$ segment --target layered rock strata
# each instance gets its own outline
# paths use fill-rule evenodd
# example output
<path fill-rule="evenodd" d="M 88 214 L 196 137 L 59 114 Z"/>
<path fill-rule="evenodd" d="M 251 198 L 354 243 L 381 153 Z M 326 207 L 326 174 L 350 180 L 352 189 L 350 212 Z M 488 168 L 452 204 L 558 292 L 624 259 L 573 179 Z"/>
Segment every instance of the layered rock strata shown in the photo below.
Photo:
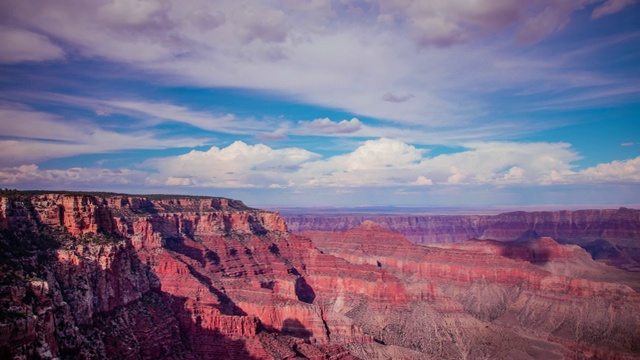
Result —
<path fill-rule="evenodd" d="M 2 247 L 0 357 L 53 358 L 191 358 L 276 359 L 294 357 L 347 359 L 352 357 L 343 345 L 352 342 L 366 343 L 373 340 L 347 318 L 329 311 L 326 302 L 331 284 L 322 283 L 324 278 L 339 278 L 338 269 L 349 269 L 348 262 L 317 251 L 308 240 L 288 234 L 286 225 L 277 213 L 252 209 L 238 201 L 218 198 L 174 197 L 163 196 L 154 198 L 116 195 L 19 194 L 0 199 L 0 243 Z M 376 282 L 357 267 L 344 281 L 357 289 Z"/>
<path fill-rule="evenodd" d="M 628 270 L 640 271 L 640 210 L 624 208 L 614 210 L 543 211 L 531 212 L 513 212 L 494 215 L 344 215 L 284 214 L 290 230 L 295 233 L 312 230 L 329 231 L 345 231 L 356 227 L 366 220 L 373 221 L 405 236 L 413 243 L 423 245 L 461 242 L 471 239 L 489 239 L 502 241 L 525 240 L 541 237 L 550 237 L 561 243 L 578 244 L 587 250 L 594 258 Z"/>
<path fill-rule="evenodd" d="M 366 220 L 360 227 L 344 232 L 309 231 L 301 234 L 310 238 L 320 250 L 343 258 L 354 264 L 370 264 L 387 271 L 405 284 L 409 300 L 401 307 L 376 308 L 372 303 L 359 304 L 347 313 L 363 329 L 385 344 L 406 348 L 437 358 L 626 358 L 640 358 L 639 326 L 640 322 L 640 278 L 632 273 L 594 262 L 586 251 L 576 245 L 561 245 L 549 237 L 523 242 L 504 242 L 481 240 L 431 247 L 416 246 L 400 235 Z"/>
<path fill-rule="evenodd" d="M 616 270 L 594 262 L 583 250 L 544 239 L 514 244 L 480 240 L 437 248 L 417 247 L 402 236 L 369 222 L 353 231 L 337 233 L 310 232 L 301 236 L 288 233 L 286 224 L 277 213 L 249 208 L 239 201 L 220 198 L 99 194 L 13 193 L 0 199 L 0 358 L 253 359 L 335 359 L 586 358 L 639 358 L 640 318 L 637 277 L 621 278 Z"/>

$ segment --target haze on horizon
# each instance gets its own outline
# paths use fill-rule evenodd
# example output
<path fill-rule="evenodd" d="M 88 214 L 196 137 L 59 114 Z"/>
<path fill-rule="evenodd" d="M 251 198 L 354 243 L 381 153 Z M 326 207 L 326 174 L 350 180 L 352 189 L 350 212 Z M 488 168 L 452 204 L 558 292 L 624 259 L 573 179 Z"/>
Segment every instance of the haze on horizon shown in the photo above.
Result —
<path fill-rule="evenodd" d="M 487 3 L 472 1 L 344 0 L 268 1 L 80 0 L 54 1 L 21 0 L 0 2 L 0 188 L 191 194 L 233 197 L 253 206 L 587 206 L 640 204 L 640 4 L 635 0 L 520 1 L 506 0 Z"/>

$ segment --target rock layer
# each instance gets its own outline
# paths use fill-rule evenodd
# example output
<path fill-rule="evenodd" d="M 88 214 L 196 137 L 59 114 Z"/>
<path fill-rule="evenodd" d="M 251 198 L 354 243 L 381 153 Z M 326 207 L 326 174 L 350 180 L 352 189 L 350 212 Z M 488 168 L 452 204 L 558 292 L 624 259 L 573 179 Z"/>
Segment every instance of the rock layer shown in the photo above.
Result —
<path fill-rule="evenodd" d="M 231 199 L 162 196 L 154 198 L 114 195 L 18 194 L 0 199 L 2 260 L 0 351 L 1 357 L 52 358 L 202 358 L 265 359 L 295 357 L 346 359 L 352 357 L 341 344 L 373 341 L 346 317 L 328 312 L 322 298 L 323 277 L 337 277 L 336 269 L 350 267 L 346 261 L 318 252 L 309 241 L 289 234 L 284 222 L 277 213 L 257 210 Z M 360 286 L 371 281 L 356 271 L 349 281 Z"/>
<path fill-rule="evenodd" d="M 291 234 L 279 214 L 250 208 L 239 201 L 221 198 L 95 194 L 18 193 L 0 198 L 0 358 L 255 359 L 458 358 L 634 358 L 640 356 L 640 312 L 636 278 L 617 279 L 619 274 L 592 260 L 580 247 L 560 245 L 550 238 L 515 244 L 481 240 L 435 248 L 414 245 L 404 237 L 368 221 L 356 230 L 341 233 L 309 232 L 303 236 Z"/>
<path fill-rule="evenodd" d="M 406 287 L 409 300 L 402 306 L 378 308 L 371 302 L 357 305 L 347 313 L 361 327 L 386 344 L 410 349 L 437 358 L 590 358 L 635 358 L 640 356 L 639 325 L 640 297 L 637 291 L 640 281 L 637 275 L 594 262 L 587 252 L 575 245 L 562 245 L 549 238 L 541 238 L 524 242 L 501 242 L 490 240 L 478 240 L 435 247 L 415 246 L 400 235 L 366 220 L 360 227 L 342 232 L 307 231 L 301 234 L 310 238 L 320 250 L 343 258 L 353 263 L 375 265 L 402 280 Z"/>
<path fill-rule="evenodd" d="M 329 231 L 343 231 L 355 228 L 365 221 L 373 221 L 405 236 L 413 243 L 423 245 L 461 242 L 471 239 L 489 239 L 503 241 L 524 240 L 542 237 L 550 237 L 561 243 L 578 244 L 591 253 L 595 258 L 627 270 L 640 271 L 640 210 L 621 208 L 616 210 L 600 210 L 513 212 L 494 215 L 375 215 L 368 216 L 352 215 L 320 215 L 308 214 L 304 215 L 288 214 L 284 215 L 290 230 L 295 233 L 312 230 Z"/>

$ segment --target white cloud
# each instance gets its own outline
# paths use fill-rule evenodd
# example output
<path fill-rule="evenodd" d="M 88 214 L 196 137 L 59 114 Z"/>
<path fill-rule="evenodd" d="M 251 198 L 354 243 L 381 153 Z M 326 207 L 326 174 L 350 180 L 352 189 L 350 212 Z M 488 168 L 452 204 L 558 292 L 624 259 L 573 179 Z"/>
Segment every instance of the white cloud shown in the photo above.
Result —
<path fill-rule="evenodd" d="M 134 185 L 142 183 L 148 174 L 141 171 L 126 169 L 75 168 L 63 169 L 40 169 L 36 164 L 11 167 L 0 168 L 0 184 L 9 185 L 13 185 L 43 187 L 49 188 L 53 185 L 58 187 L 67 186 L 77 186 L 81 184 L 90 185 L 97 187 L 105 185 Z"/>
<path fill-rule="evenodd" d="M 312 152 L 298 148 L 274 149 L 262 144 L 250 145 L 238 141 L 224 148 L 213 147 L 206 151 L 192 151 L 184 155 L 146 160 L 141 167 L 150 171 L 119 169 L 79 168 L 46 170 L 30 165 L 0 168 L 0 183 L 7 185 L 40 185 L 46 187 L 52 184 L 119 184 L 150 187 L 256 188 L 361 188 L 419 186 L 438 188 L 453 186 L 541 186 L 559 184 L 640 184 L 640 158 L 601 164 L 581 170 L 574 170 L 573 162 L 580 157 L 565 143 L 532 143 L 524 144 L 501 142 L 467 144 L 468 148 L 457 153 L 429 157 L 426 151 L 400 141 L 382 138 L 365 142 L 351 152 L 326 158 Z"/>
<path fill-rule="evenodd" d="M 413 184 L 412 182 L 413 185 L 424 186 L 428 186 L 433 185 L 433 181 L 432 180 L 427 178 L 424 176 L 420 175 L 416 180 Z"/>
<path fill-rule="evenodd" d="M 232 114 L 212 114 L 205 112 L 201 112 L 193 111 L 185 107 L 166 103 L 157 103 L 137 101 L 113 100 L 101 102 L 110 107 L 112 112 L 123 113 L 137 117 L 157 119 L 161 121 L 165 121 L 169 120 L 188 124 L 205 130 L 239 134 L 248 133 L 267 125 L 256 122 L 251 122 L 247 120 L 238 119 Z"/>
<path fill-rule="evenodd" d="M 590 167 L 576 173 L 578 179 L 573 181 L 578 181 L 587 183 L 614 182 L 640 183 L 640 157 L 635 157 L 637 158 L 626 160 L 617 160 L 609 163 L 599 164 L 593 167 Z"/>
<path fill-rule="evenodd" d="M 88 120 L 76 119 L 66 119 L 59 116 L 34 110 L 22 105 L 5 103 L 0 105 L 0 118 L 2 122 L 2 135 L 11 139 L 0 139 L 0 165 L 4 166 L 38 162 L 49 159 L 65 157 L 83 154 L 92 154 L 112 152 L 130 149 L 163 149 L 175 147 L 191 147 L 204 144 L 202 140 L 190 138 L 161 138 L 152 131 L 131 131 L 123 133 L 107 130 Z"/>
<path fill-rule="evenodd" d="M 147 160 L 143 165 L 157 170 L 158 174 L 149 177 L 148 183 L 152 185 L 194 185 L 208 187 L 267 187 L 275 185 L 287 185 L 289 181 L 289 175 L 296 172 L 300 164 L 320 157 L 319 155 L 303 149 L 296 148 L 274 149 L 262 144 L 249 145 L 241 141 L 237 141 L 225 148 L 212 147 L 207 151 L 192 151 L 186 154 L 170 158 L 162 158 Z"/>
<path fill-rule="evenodd" d="M 151 176 L 153 185 L 170 185 L 216 187 L 357 187 L 428 185 L 491 185 L 496 186 L 583 183 L 640 182 L 640 159 L 605 164 L 575 172 L 573 162 L 581 158 L 565 143 L 516 143 L 504 142 L 470 143 L 464 151 L 430 157 L 426 151 L 397 140 L 382 138 L 366 141 L 352 152 L 323 159 L 318 155 L 299 148 L 273 149 L 264 145 L 248 145 L 239 141 L 223 149 L 213 147 L 205 152 L 193 151 L 182 156 L 149 160 L 144 165 L 158 170 L 159 174 Z"/>
<path fill-rule="evenodd" d="M 568 1 L 537 0 L 525 3 L 514 0 L 484 2 L 461 0 L 431 2 L 395 0 L 359 2 L 329 1 L 285 1 L 256 3 L 242 0 L 220 0 L 213 3 L 200 0 L 170 1 L 119 0 L 106 3 L 96 0 L 56 2 L 52 1 L 24 0 L 16 4 L 0 3 L 0 11 L 5 17 L 48 38 L 57 39 L 66 44 L 79 56 L 121 62 L 173 82 L 210 86 L 247 88 L 275 91 L 284 96 L 295 96 L 297 100 L 346 110 L 361 115 L 380 119 L 430 125 L 459 124 L 480 113 L 485 105 L 477 96 L 478 90 L 489 91 L 504 89 L 566 89 L 575 85 L 576 79 L 582 79 L 584 87 L 598 79 L 575 68 L 571 59 L 561 62 L 545 53 L 526 52 L 528 57 L 537 57 L 536 61 L 525 62 L 513 51 L 507 38 L 514 32 L 524 42 L 534 42 L 562 28 L 569 22 L 573 13 L 591 4 L 592 0 Z M 44 44 L 38 47 L 47 59 L 59 58 L 60 54 Z M 620 10 L 622 1 L 612 0 L 601 6 Z M 389 94 L 389 88 L 398 94 L 413 94 L 413 101 L 403 101 L 406 95 Z M 506 61 L 518 66 L 501 67 Z M 455 45 L 445 49 L 431 47 Z"/>
<path fill-rule="evenodd" d="M 241 118 L 231 113 L 215 112 L 194 110 L 188 107 L 165 102 L 137 101 L 132 100 L 96 98 L 44 92 L 14 92 L 2 94 L 7 98 L 16 101 L 34 101 L 90 110 L 99 116 L 107 117 L 117 113 L 128 116 L 137 123 L 146 126 L 169 122 L 177 122 L 190 125 L 204 130 L 232 134 L 252 134 L 270 130 L 276 122 L 275 120 L 263 119 L 259 120 L 251 118 Z M 4 105 L 0 104 L 0 111 Z M 14 116 L 7 116 L 8 119 Z"/>
<path fill-rule="evenodd" d="M 107 22 L 115 26 L 144 26 L 154 21 L 161 21 L 165 19 L 156 19 L 164 16 L 171 6 L 170 1 L 140 0 L 114 0 L 101 6 L 97 10 L 97 14 L 98 18 Z"/>
<path fill-rule="evenodd" d="M 278 43 L 285 41 L 288 33 L 286 16 L 283 11 L 255 4 L 250 6 L 234 9 L 234 18 L 238 23 L 239 26 L 235 30 L 243 43 L 247 44 L 257 40 L 267 43 L 273 42 Z"/>
<path fill-rule="evenodd" d="M 0 26 L 0 55 L 0 63 L 14 63 L 26 61 L 36 61 L 59 60 L 64 58 L 64 51 L 58 46 L 52 43 L 46 36 L 22 29 Z"/>
<path fill-rule="evenodd" d="M 276 140 L 287 139 L 288 129 L 284 128 L 280 128 L 275 130 L 271 132 L 261 133 L 257 135 L 256 136 L 257 139 L 268 140 Z"/>
<path fill-rule="evenodd" d="M 316 119 L 312 121 L 299 121 L 299 125 L 303 128 L 309 129 L 311 134 L 315 133 L 320 134 L 350 134 L 356 132 L 362 128 L 363 124 L 359 119 L 353 118 L 350 120 L 343 120 L 339 122 L 334 122 L 328 118 L 322 118 L 320 119 Z"/>
<path fill-rule="evenodd" d="M 525 171 L 524 169 L 518 166 L 514 166 L 509 169 L 509 170 L 503 177 L 504 181 L 509 182 L 517 182 L 523 179 L 524 179 Z"/>

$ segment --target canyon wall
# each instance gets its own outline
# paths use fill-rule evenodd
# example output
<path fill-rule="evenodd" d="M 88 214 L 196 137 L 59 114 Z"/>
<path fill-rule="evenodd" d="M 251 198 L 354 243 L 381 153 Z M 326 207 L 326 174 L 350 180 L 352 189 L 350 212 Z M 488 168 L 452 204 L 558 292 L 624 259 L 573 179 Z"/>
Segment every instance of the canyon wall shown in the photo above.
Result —
<path fill-rule="evenodd" d="M 512 212 L 495 215 L 359 215 L 287 214 L 283 215 L 291 231 L 295 233 L 311 230 L 332 231 L 344 231 L 358 227 L 363 221 L 370 220 L 407 237 L 413 243 L 423 245 L 432 244 L 455 243 L 473 239 L 489 239 L 502 241 L 525 240 L 540 237 L 551 237 L 560 243 L 579 244 L 596 258 L 627 270 L 640 271 L 640 210 L 624 208 L 615 210 L 542 211 L 532 212 Z"/>
<path fill-rule="evenodd" d="M 219 198 L 175 197 L 152 197 L 79 194 L 16 194 L 0 198 L 0 230 L 1 262 L 0 301 L 2 308 L 0 327 L 0 358 L 198 358 L 271 359 L 295 357 L 348 359 L 352 357 L 341 344 L 357 341 L 361 343 L 373 340 L 347 318 L 327 312 L 322 301 L 323 277 L 337 278 L 336 269 L 350 267 L 345 261 L 319 253 L 308 240 L 289 234 L 282 218 L 276 213 L 249 208 L 239 201 Z M 371 283 L 355 270 L 347 281 L 358 287 Z M 323 274 L 315 279 L 314 272 Z"/>
<path fill-rule="evenodd" d="M 637 275 L 594 262 L 583 249 L 546 238 L 516 243 L 479 240 L 434 248 L 414 245 L 403 236 L 369 221 L 352 231 L 291 233 L 278 213 L 249 208 L 239 201 L 221 198 L 173 196 L 136 196 L 109 194 L 17 193 L 0 196 L 0 358 L 43 359 L 112 359 L 218 359 L 347 359 L 574 358 L 631 359 L 640 357 L 640 288 Z"/>
<path fill-rule="evenodd" d="M 633 273 L 595 262 L 585 250 L 575 245 L 561 245 L 549 237 L 511 243 L 488 240 L 473 240 L 461 243 L 425 247 L 412 244 L 401 235 L 370 221 L 354 229 L 341 232 L 315 231 L 302 232 L 323 252 L 341 257 L 353 263 L 377 266 L 407 284 L 410 301 L 399 307 L 376 308 L 372 303 L 359 304 L 347 313 L 364 330 L 386 344 L 417 350 L 434 358 L 516 358 L 537 359 L 636 358 L 640 356 L 639 326 L 640 314 L 640 277 Z M 630 344 L 629 353 L 620 349 L 618 342 Z"/>

